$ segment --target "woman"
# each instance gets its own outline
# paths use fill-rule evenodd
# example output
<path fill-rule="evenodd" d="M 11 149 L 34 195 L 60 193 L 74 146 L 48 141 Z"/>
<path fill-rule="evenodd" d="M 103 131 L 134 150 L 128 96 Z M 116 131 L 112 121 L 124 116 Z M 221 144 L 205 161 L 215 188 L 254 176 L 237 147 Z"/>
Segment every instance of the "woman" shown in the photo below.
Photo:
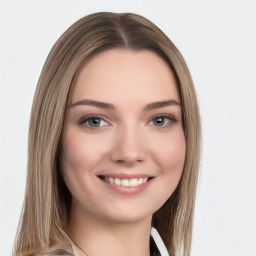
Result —
<path fill-rule="evenodd" d="M 200 150 L 200 121 L 198 107 L 193 83 L 183 57 L 167 36 L 147 19 L 134 14 L 97 13 L 82 18 L 69 28 L 58 40 L 51 51 L 42 70 L 35 95 L 32 109 L 29 136 L 29 151 L 26 193 L 20 225 L 15 244 L 14 255 L 161 255 L 190 255 L 192 226 Z"/>

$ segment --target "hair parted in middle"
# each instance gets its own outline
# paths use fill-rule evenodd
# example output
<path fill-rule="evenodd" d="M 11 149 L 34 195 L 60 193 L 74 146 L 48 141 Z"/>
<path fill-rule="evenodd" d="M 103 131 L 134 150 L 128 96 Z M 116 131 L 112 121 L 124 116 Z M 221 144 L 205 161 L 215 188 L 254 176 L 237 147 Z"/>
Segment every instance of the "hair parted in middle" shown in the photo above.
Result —
<path fill-rule="evenodd" d="M 59 158 L 61 150 L 63 132 L 65 125 L 65 114 L 70 101 L 77 76 L 88 60 L 100 53 L 109 49 L 118 48 L 128 49 L 137 51 L 142 50 L 148 50 L 154 52 L 166 61 L 175 76 L 182 105 L 183 125 L 186 143 L 186 157 L 182 177 L 175 191 L 168 200 L 153 216 L 152 225 L 156 227 L 171 255 L 190 255 L 192 227 L 200 154 L 201 132 L 200 119 L 196 95 L 191 77 L 186 64 L 181 54 L 172 42 L 160 29 L 147 19 L 136 14 L 126 13 L 121 14 L 102 12 L 83 17 L 70 27 L 58 40 L 53 47 L 45 63 L 39 79 L 33 103 L 30 122 L 29 139 L 28 174 L 23 211 L 20 222 L 20 230 L 17 234 L 16 245 L 16 255 L 22 255 L 54 245 L 56 243 L 65 243 L 67 237 L 65 231 L 71 205 L 71 195 L 66 186 L 62 177 L 61 168 Z"/>

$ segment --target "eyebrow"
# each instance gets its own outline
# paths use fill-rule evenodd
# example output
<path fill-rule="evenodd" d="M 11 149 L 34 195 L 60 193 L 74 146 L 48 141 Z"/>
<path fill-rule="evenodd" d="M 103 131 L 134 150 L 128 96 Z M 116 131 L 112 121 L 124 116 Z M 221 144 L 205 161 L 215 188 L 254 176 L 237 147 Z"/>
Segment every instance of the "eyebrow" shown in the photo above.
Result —
<path fill-rule="evenodd" d="M 109 103 L 102 102 L 88 99 L 86 99 L 73 103 L 70 107 L 70 108 L 76 106 L 83 105 L 87 105 L 94 106 L 105 109 L 114 110 L 116 109 L 113 104 Z M 178 101 L 171 99 L 172 100 L 159 101 L 151 103 L 145 106 L 146 107 L 142 110 L 144 111 L 147 111 L 155 109 L 161 108 L 172 105 L 181 106 L 181 105 Z"/>
<path fill-rule="evenodd" d="M 147 111 L 159 108 L 162 108 L 167 106 L 174 105 L 181 106 L 181 104 L 177 101 L 172 99 L 170 100 L 160 101 L 151 103 L 145 106 L 144 111 Z"/>
<path fill-rule="evenodd" d="M 70 107 L 70 108 L 76 106 L 83 105 L 87 105 L 94 106 L 105 109 L 115 110 L 115 108 L 113 104 L 102 102 L 97 101 L 88 99 L 83 99 L 85 100 L 82 100 L 72 104 Z"/>

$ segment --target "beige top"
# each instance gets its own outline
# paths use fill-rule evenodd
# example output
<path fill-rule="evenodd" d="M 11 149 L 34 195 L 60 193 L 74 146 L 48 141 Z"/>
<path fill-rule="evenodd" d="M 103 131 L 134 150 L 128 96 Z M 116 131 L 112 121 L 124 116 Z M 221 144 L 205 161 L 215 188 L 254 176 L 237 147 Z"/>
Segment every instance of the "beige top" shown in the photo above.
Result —
<path fill-rule="evenodd" d="M 80 249 L 70 240 L 72 247 L 73 253 L 67 251 L 63 249 L 59 246 L 54 246 L 48 249 L 49 252 L 45 254 L 38 254 L 38 256 L 40 255 L 41 256 L 88 256 Z"/>

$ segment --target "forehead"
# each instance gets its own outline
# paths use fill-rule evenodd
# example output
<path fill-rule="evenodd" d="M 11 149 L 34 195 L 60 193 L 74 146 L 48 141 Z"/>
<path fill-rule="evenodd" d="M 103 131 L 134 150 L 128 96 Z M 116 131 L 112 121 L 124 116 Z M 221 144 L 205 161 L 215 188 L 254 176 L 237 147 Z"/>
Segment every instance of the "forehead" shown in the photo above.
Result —
<path fill-rule="evenodd" d="M 131 103 L 137 100 L 143 101 L 144 100 L 156 101 L 160 99 L 172 98 L 178 100 L 179 98 L 176 81 L 172 71 L 166 62 L 156 54 L 147 50 L 136 51 L 127 49 L 110 49 L 99 54 L 87 62 L 79 74 L 75 85 L 72 97 L 72 103 L 86 98 L 90 98 L 105 101 L 127 102 Z"/>

